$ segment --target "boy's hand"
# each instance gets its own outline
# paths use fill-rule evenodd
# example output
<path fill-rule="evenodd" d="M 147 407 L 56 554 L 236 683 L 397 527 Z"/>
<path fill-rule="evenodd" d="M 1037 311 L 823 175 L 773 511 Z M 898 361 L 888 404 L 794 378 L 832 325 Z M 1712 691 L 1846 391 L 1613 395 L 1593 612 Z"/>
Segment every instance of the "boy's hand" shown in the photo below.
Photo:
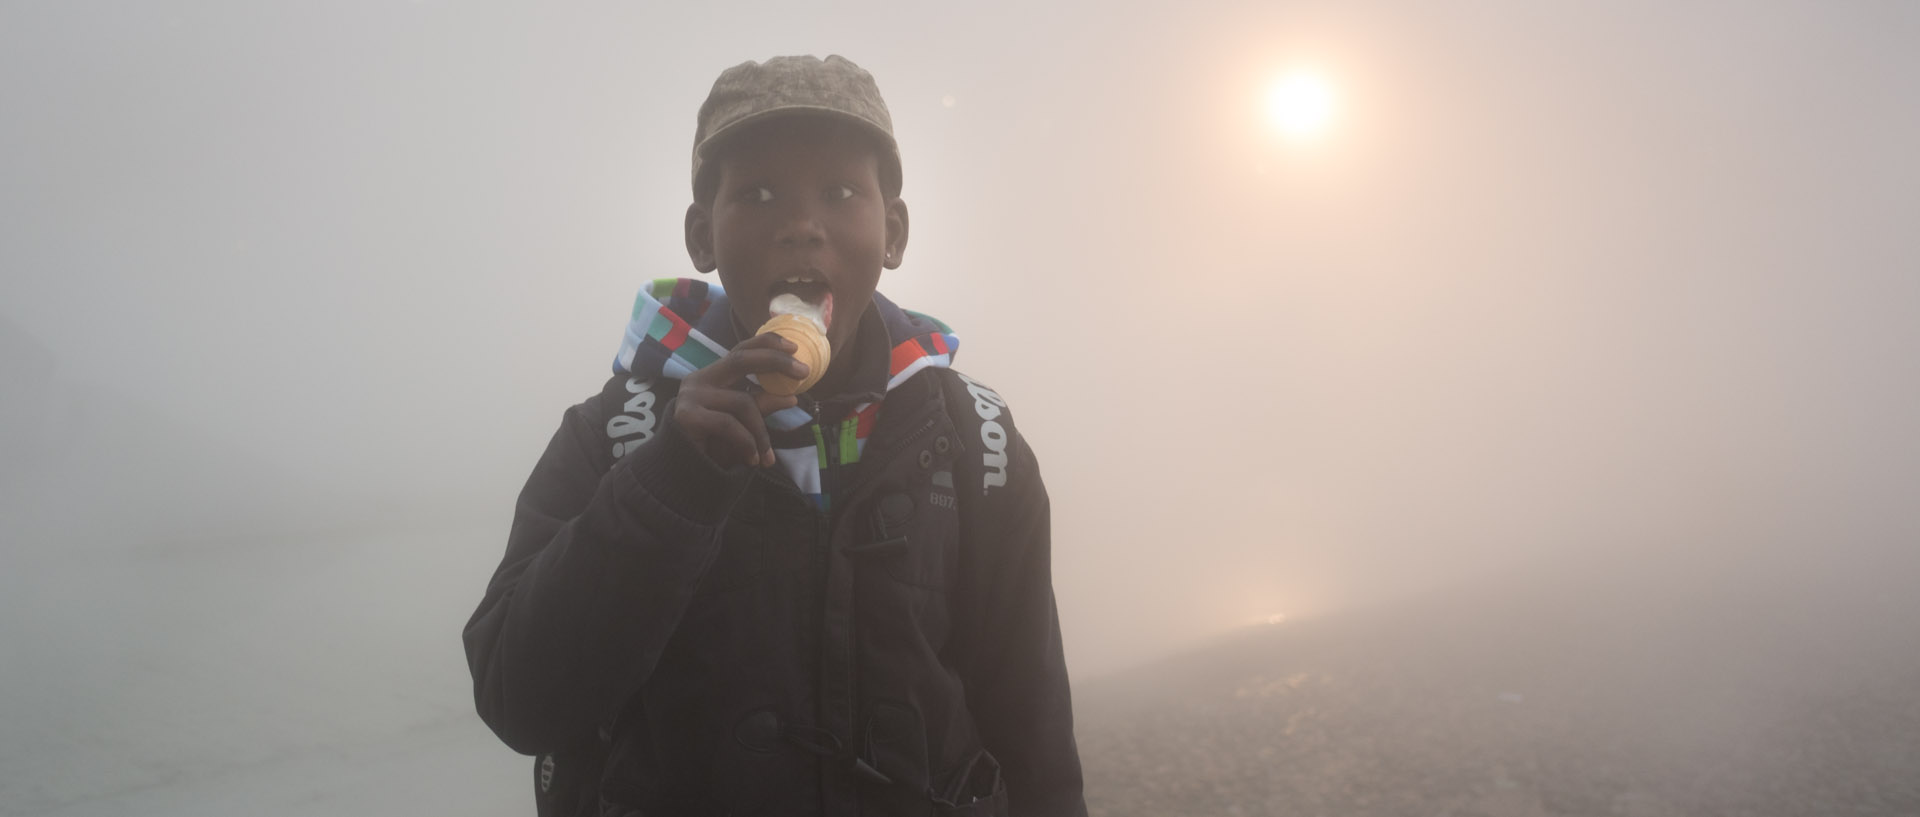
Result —
<path fill-rule="evenodd" d="M 764 417 L 797 404 L 797 398 L 737 388 L 748 374 L 782 373 L 801 379 L 809 373 L 806 365 L 791 357 L 796 345 L 781 336 L 768 332 L 737 344 L 726 356 L 684 378 L 673 411 L 673 419 L 684 434 L 722 468 L 738 464 L 770 466 L 776 463 Z"/>

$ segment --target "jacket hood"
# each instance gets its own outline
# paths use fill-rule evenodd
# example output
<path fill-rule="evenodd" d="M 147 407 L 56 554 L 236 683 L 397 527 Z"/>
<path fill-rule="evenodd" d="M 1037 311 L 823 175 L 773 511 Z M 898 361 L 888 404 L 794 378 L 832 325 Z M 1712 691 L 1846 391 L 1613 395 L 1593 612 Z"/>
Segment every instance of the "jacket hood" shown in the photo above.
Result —
<path fill-rule="evenodd" d="M 721 287 L 698 279 L 664 278 L 648 283 L 639 290 L 613 369 L 616 374 L 679 379 L 719 359 L 739 340 L 731 319 L 726 295 Z M 886 389 L 890 391 L 924 367 L 949 367 L 959 341 L 946 324 L 930 316 L 900 308 L 877 291 L 871 304 L 881 320 L 889 350 Z"/>

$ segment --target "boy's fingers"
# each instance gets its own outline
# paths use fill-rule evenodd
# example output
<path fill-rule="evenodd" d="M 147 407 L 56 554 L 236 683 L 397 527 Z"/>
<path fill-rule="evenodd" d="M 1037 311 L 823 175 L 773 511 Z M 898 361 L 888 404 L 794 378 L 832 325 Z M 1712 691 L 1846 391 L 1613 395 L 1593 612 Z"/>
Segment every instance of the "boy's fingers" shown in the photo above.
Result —
<path fill-rule="evenodd" d="M 780 351 L 791 352 L 797 350 L 797 345 L 792 341 L 781 335 L 774 333 L 764 333 L 748 339 L 736 345 L 735 348 L 769 348 Z"/>
<path fill-rule="evenodd" d="M 735 345 L 718 364 L 726 367 L 730 376 L 737 380 L 747 374 L 765 371 L 779 371 L 797 348 L 792 342 L 781 336 L 769 333 L 750 338 Z"/>
<path fill-rule="evenodd" d="M 747 463 L 765 465 L 772 452 L 769 433 L 763 417 L 753 396 L 742 392 L 733 392 L 738 398 L 730 402 L 735 417 L 741 426 L 748 431 L 752 448 L 742 459 Z"/>
<path fill-rule="evenodd" d="M 766 373 L 784 373 L 796 378 L 805 378 L 809 370 L 806 364 L 802 363 L 786 351 L 768 350 L 749 350 L 740 355 L 739 362 L 746 372 L 755 374 Z"/>
<path fill-rule="evenodd" d="M 771 450 L 764 423 L 757 414 L 753 401 L 744 393 L 731 392 L 717 404 L 688 404 L 677 411 L 676 420 L 690 439 L 718 464 L 724 467 L 736 464 L 762 464 Z"/>
<path fill-rule="evenodd" d="M 739 383 L 749 375 L 780 373 L 803 379 L 809 368 L 791 356 L 795 344 L 779 335 L 766 334 L 740 342 L 718 361 L 686 376 L 677 403 L 676 416 L 693 440 L 716 462 L 726 466 L 741 462 L 758 465 L 772 465 L 775 461 L 764 416 L 797 405 L 797 397 L 770 394 L 758 389 L 741 389 Z"/>
<path fill-rule="evenodd" d="M 759 413 L 764 417 L 798 404 L 798 397 L 794 395 L 779 395 L 763 391 L 755 391 L 754 396 Z"/>
<path fill-rule="evenodd" d="M 789 353 L 772 349 L 737 346 L 719 361 L 688 376 L 688 380 L 720 387 L 731 386 L 750 374 L 773 373 L 784 373 L 797 378 L 804 378 L 807 373 L 806 365 L 793 358 Z"/>
<path fill-rule="evenodd" d="M 771 449 L 769 436 L 763 417 L 759 412 L 757 402 L 752 395 L 741 391 L 725 390 L 713 394 L 705 402 L 705 407 L 732 421 L 726 435 L 739 453 L 738 461 L 753 464 L 762 464 Z"/>
<path fill-rule="evenodd" d="M 738 425 L 728 415 L 702 407 L 689 405 L 682 408 L 676 413 L 676 424 L 692 443 L 718 465 L 727 466 L 733 458 L 732 453 L 740 444 L 729 439 L 731 428 Z"/>

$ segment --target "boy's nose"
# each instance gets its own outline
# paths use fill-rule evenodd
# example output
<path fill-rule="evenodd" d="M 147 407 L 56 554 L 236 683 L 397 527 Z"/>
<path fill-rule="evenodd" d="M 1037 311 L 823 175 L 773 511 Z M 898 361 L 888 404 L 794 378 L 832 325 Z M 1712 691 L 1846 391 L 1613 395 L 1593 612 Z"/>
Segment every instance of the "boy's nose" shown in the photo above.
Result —
<path fill-rule="evenodd" d="M 776 243 L 782 247 L 801 246 L 818 246 L 824 243 L 824 232 L 811 207 L 803 203 L 787 209 L 775 236 Z"/>

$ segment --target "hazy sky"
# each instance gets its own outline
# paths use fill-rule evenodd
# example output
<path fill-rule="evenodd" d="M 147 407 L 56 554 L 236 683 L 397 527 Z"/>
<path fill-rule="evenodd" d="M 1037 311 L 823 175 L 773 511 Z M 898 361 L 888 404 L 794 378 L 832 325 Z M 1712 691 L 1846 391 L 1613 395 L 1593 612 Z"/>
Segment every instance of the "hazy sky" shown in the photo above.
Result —
<path fill-rule="evenodd" d="M 1054 494 L 1055 577 L 1070 656 L 1080 670 L 1104 670 L 1270 613 L 1319 614 L 1481 575 L 1533 570 L 1651 570 L 1713 582 L 1736 567 L 1867 575 L 1887 569 L 1920 533 L 1920 366 L 1920 49 L 1920 4 L 1889 1 L 1830 3 L 1425 3 L 719 4 L 688 11 L 641 3 L 7 3 L 0 12 L 0 319 L 6 326 L 7 416 L 14 448 L 8 549 L 72 535 L 71 516 L 177 540 L 261 501 L 303 518 L 495 519 L 498 534 L 470 543 L 460 581 L 499 559 L 512 498 L 566 407 L 600 388 L 640 281 L 692 273 L 681 239 L 694 111 L 721 68 L 780 53 L 842 53 L 873 71 L 895 115 L 913 227 L 906 263 L 881 289 L 954 325 L 964 344 L 957 365 L 1008 396 Z M 1265 121 L 1265 89 L 1300 69 L 1318 71 L 1335 93 L 1336 120 L 1317 142 L 1288 141 Z M 102 495 L 173 511 L 158 530 Z M 29 490 L 45 469 L 83 477 Z"/>

